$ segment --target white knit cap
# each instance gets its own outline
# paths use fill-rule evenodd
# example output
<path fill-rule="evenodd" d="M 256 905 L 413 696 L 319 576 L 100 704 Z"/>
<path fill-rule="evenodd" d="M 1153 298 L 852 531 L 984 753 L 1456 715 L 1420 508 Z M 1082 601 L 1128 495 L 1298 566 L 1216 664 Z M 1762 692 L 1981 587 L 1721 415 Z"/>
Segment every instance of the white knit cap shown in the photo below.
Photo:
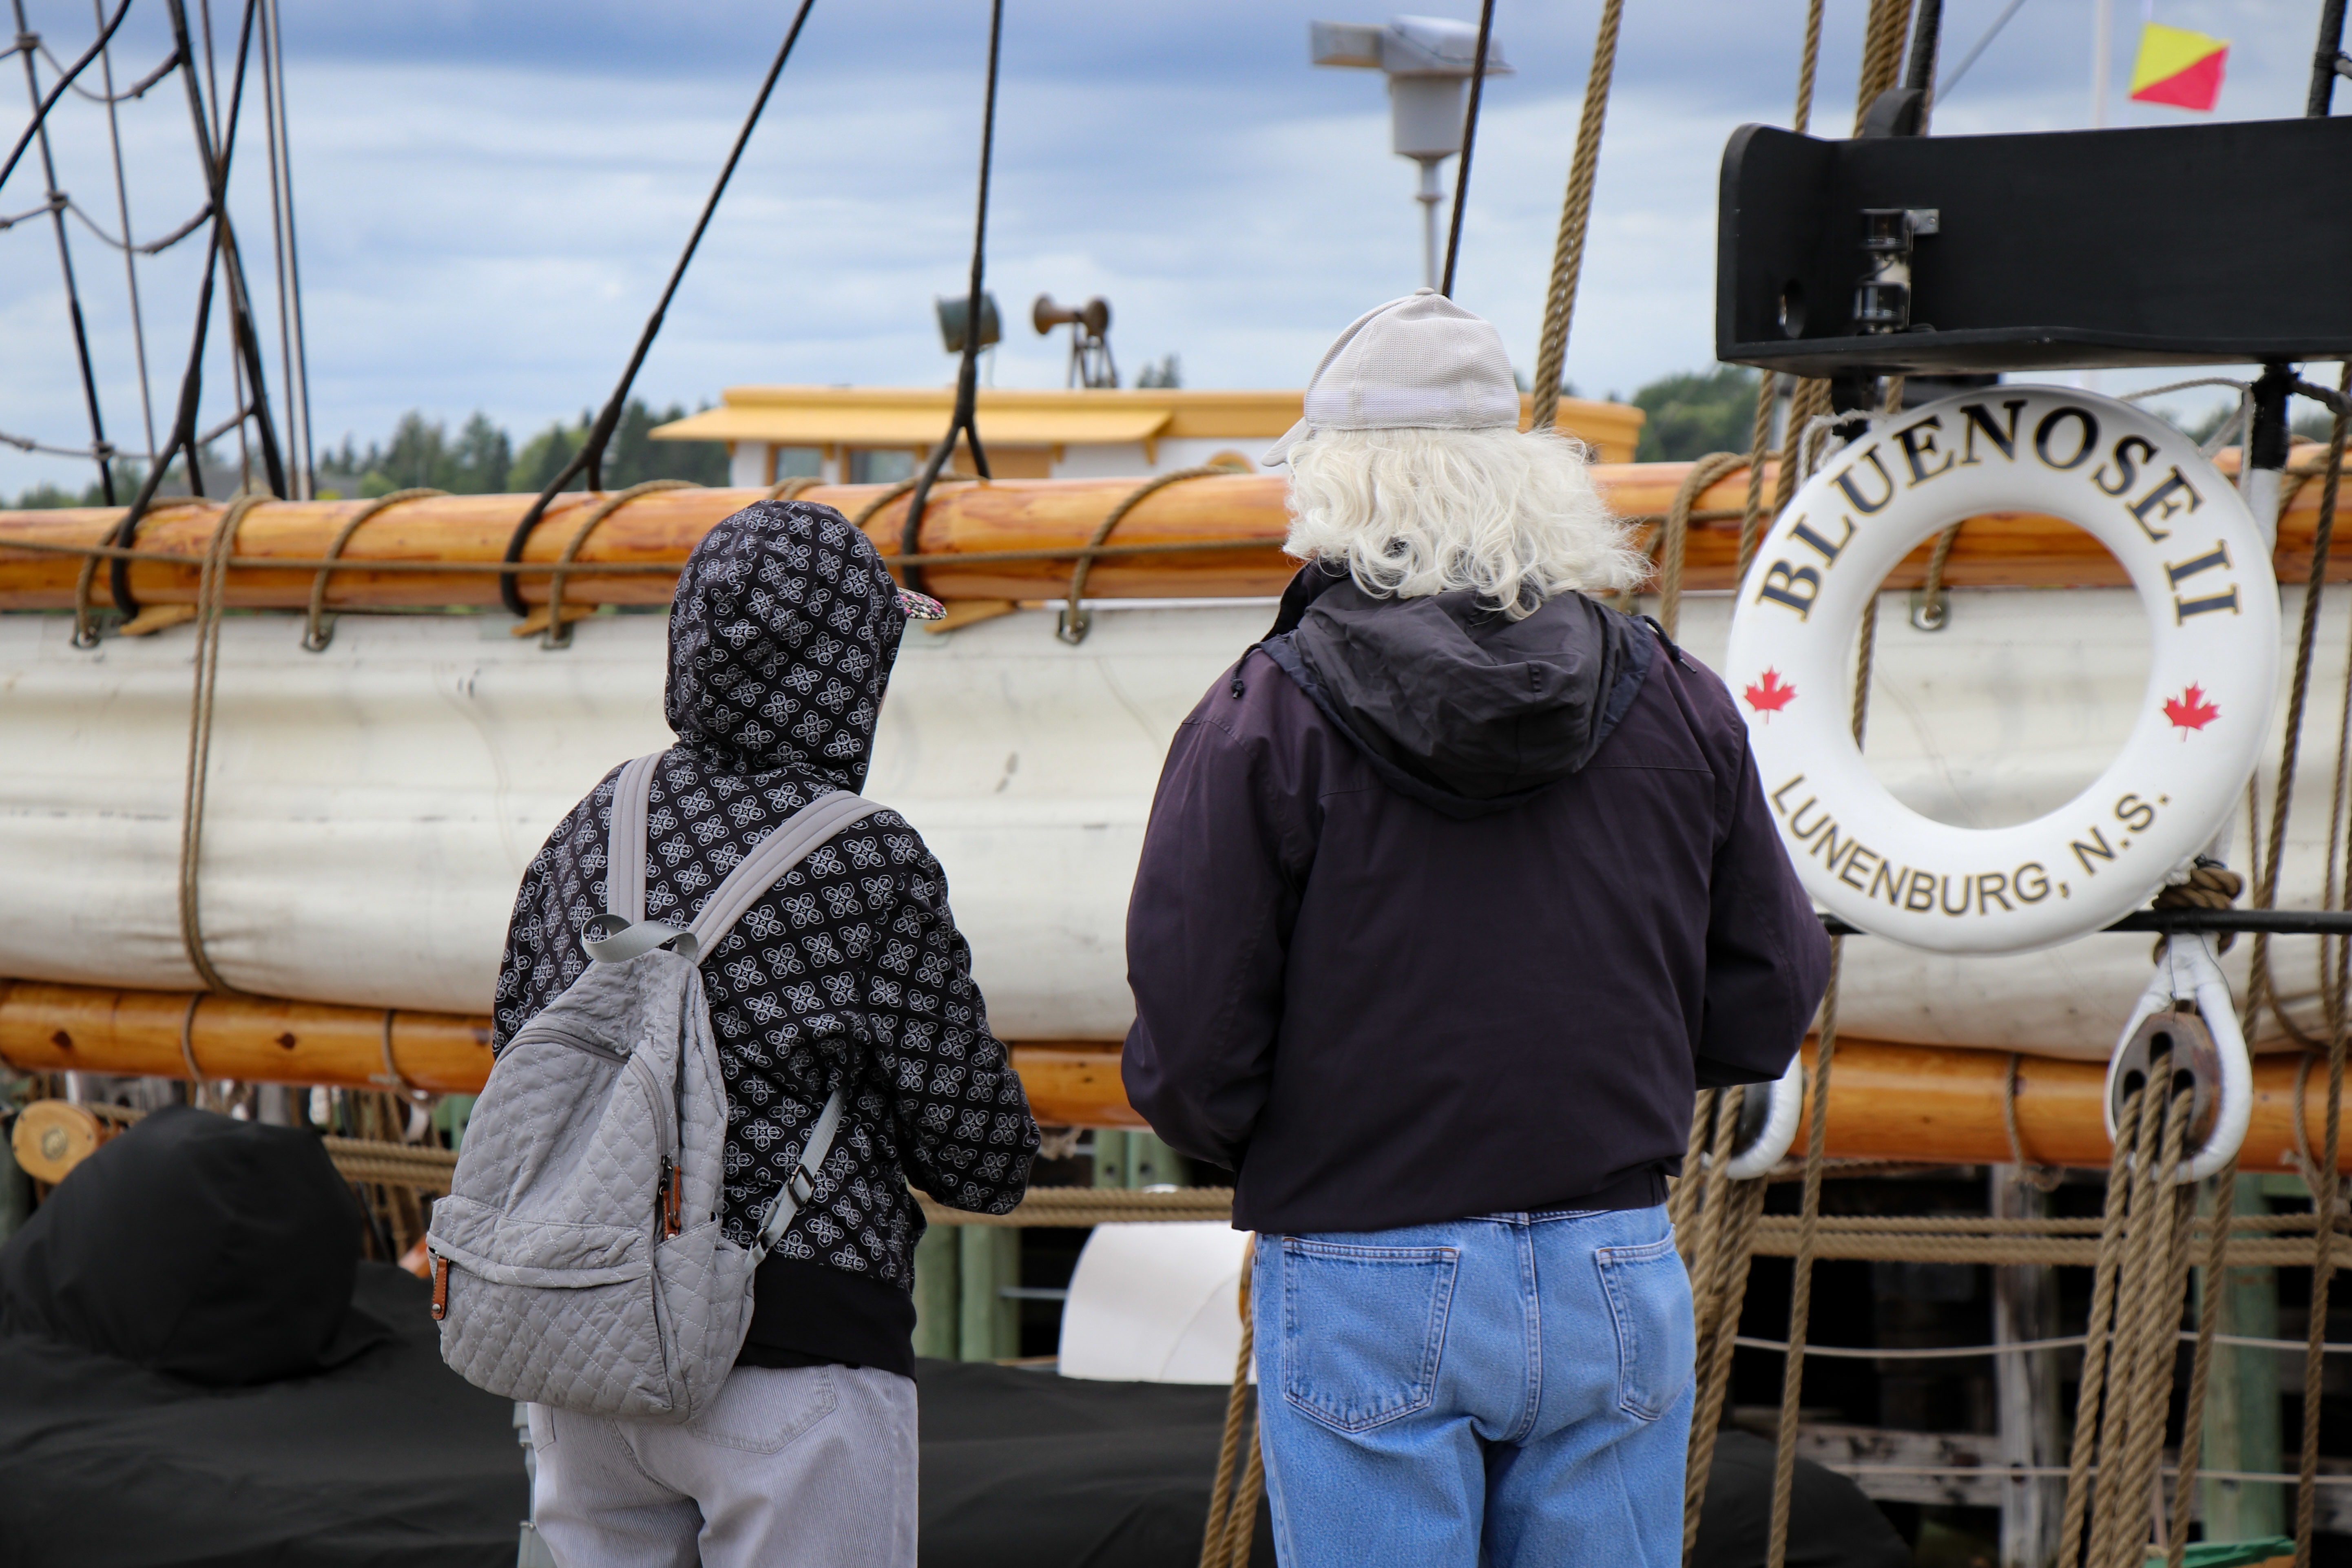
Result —
<path fill-rule="evenodd" d="M 1431 289 L 1424 288 L 1378 307 L 1352 321 L 1324 354 L 1305 394 L 1303 416 L 1260 459 L 1267 467 L 1282 464 L 1296 443 L 1319 429 L 1474 428 L 1518 427 L 1520 394 L 1496 328 Z"/>

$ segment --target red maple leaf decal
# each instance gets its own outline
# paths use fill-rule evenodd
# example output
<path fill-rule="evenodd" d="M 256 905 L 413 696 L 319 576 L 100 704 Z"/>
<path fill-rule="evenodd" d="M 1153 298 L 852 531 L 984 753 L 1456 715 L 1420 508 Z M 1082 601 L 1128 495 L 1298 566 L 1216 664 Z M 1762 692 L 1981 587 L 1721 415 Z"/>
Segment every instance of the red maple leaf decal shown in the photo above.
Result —
<path fill-rule="evenodd" d="M 2161 710 L 2175 726 L 2184 731 L 2200 730 L 2219 716 L 2219 708 L 2206 700 L 2206 695 L 2198 684 L 2189 684 L 2179 698 L 2165 700 Z"/>
<path fill-rule="evenodd" d="M 1767 716 L 1782 710 L 1796 695 L 1795 689 L 1781 680 L 1774 669 L 1767 668 L 1758 683 L 1748 685 L 1743 689 L 1743 696 L 1754 710 Z"/>

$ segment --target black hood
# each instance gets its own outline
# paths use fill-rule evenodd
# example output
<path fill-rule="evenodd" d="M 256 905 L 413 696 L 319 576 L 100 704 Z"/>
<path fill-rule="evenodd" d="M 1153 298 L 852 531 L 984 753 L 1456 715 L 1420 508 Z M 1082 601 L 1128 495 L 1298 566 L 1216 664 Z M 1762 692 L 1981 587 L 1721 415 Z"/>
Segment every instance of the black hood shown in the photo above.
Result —
<path fill-rule="evenodd" d="M 864 786 L 881 701 L 907 621 L 896 584 L 866 537 L 832 508 L 793 501 L 761 501 L 724 520 L 697 544 L 680 575 L 670 615 L 666 715 L 683 749 L 721 771 L 748 773 L 790 771 L 824 779 L 852 792 Z"/>
<path fill-rule="evenodd" d="M 159 1110 L 105 1143 L 73 1170 L 0 1252 L 0 1330 L 55 1339 L 205 1384 L 239 1386 L 302 1375 L 345 1362 L 388 1335 L 383 1324 L 352 1307 L 362 1218 L 350 1193 L 315 1135 L 293 1129 L 248 1123 L 186 1106 Z"/>
<path fill-rule="evenodd" d="M 1376 596 L 1311 564 L 1293 583 L 1267 651 L 1396 787 L 1452 816 L 1467 817 L 1505 810 L 1586 766 L 1640 691 L 1658 642 L 1645 626 L 1578 593 L 1561 594 L 1517 622 L 1485 605 L 1475 589 L 1406 599 Z"/>

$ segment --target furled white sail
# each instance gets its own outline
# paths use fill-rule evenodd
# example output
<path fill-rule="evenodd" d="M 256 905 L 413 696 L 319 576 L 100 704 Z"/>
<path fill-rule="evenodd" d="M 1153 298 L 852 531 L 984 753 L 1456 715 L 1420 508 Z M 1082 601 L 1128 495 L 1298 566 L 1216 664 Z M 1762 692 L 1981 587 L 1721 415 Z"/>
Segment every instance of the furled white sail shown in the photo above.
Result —
<path fill-rule="evenodd" d="M 515 883 L 551 825 L 614 763 L 668 742 L 660 706 L 665 623 L 658 615 L 599 616 L 578 626 L 571 649 L 546 652 L 494 616 L 346 616 L 326 653 L 301 652 L 297 616 L 235 616 L 225 624 L 200 884 L 205 947 L 228 983 L 258 994 L 485 1013 Z M 903 809 L 940 854 L 997 1032 L 1013 1039 L 1116 1038 L 1129 1022 L 1122 917 L 1158 769 L 1172 730 L 1238 651 L 1265 631 L 1270 605 L 1103 605 L 1083 647 L 1057 642 L 1051 612 L 1023 612 L 938 636 L 910 632 L 889 693 L 868 795 Z M 0 976 L 161 988 L 195 984 L 182 942 L 177 876 L 194 639 L 185 628 L 76 651 L 65 615 L 0 615 Z M 2147 693 L 2145 620 L 2130 592 L 2005 589 L 1958 593 L 1948 630 L 1926 635 L 1906 625 L 1900 595 L 1884 600 L 1866 751 L 1882 777 L 1913 807 L 1954 822 L 2014 821 L 2062 804 L 2098 773 Z M 2148 938 L 2116 934 L 2017 958 L 1941 957 L 1868 937 L 1848 942 L 1840 1019 L 1853 1036 L 2074 1056 L 2105 1056 L 2147 973 Z M 2311 907 L 2320 900 L 2347 656 L 2343 611 L 2326 607 L 2279 902 Z M 2278 988 L 2307 1028 L 2316 1016 L 2316 942 L 2285 938 L 2272 944 Z M 1727 599 L 1685 599 L 1683 635 L 1711 663 L 1725 640 Z M 2242 994 L 2250 944 L 2241 941 L 2226 966 Z M 2275 739 L 2258 786 L 2267 816 Z M 2248 864 L 2242 813 L 2230 861 Z"/>

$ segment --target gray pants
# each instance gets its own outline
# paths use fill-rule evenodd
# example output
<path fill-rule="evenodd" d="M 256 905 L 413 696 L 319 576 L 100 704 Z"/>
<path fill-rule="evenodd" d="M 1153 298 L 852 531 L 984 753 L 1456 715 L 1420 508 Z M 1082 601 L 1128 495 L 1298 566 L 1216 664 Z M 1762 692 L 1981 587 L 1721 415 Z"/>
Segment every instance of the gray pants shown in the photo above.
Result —
<path fill-rule="evenodd" d="M 534 1405 L 530 1407 L 530 1433 L 537 1459 L 533 1521 L 562 1568 L 915 1568 L 917 1534 L 917 1401 L 914 1383 L 885 1371 L 835 1366 L 793 1369 L 736 1368 L 705 1414 L 682 1425 L 581 1415 Z"/>

